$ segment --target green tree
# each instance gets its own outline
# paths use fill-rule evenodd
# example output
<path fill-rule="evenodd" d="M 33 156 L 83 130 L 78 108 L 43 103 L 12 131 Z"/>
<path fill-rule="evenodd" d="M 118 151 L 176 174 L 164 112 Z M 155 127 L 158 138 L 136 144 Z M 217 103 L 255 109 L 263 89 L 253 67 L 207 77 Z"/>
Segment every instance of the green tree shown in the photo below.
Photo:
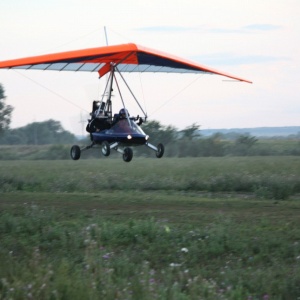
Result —
<path fill-rule="evenodd" d="M 165 145 L 171 142 L 176 139 L 177 133 L 177 131 L 175 127 L 171 126 L 165 126 L 160 123 L 160 122 L 154 120 L 143 124 L 142 127 L 146 134 L 150 136 L 150 137 L 149 141 L 154 144 L 161 143 L 165 144 Z"/>
<path fill-rule="evenodd" d="M 183 157 L 188 156 L 195 157 L 199 156 L 199 152 L 198 149 L 199 143 L 198 139 L 200 136 L 199 128 L 200 130 L 200 125 L 193 123 L 193 124 L 178 132 L 180 137 L 177 143 L 178 155 L 178 157 Z"/>
<path fill-rule="evenodd" d="M 247 134 L 243 134 L 245 135 L 240 135 L 236 140 L 234 150 L 236 151 L 234 151 L 236 155 L 249 155 L 251 152 L 252 147 L 256 144 L 257 140 L 258 141 L 256 137 L 251 136 Z"/>
<path fill-rule="evenodd" d="M 156 146 L 159 142 L 165 145 L 172 144 L 177 138 L 177 130 L 175 127 L 168 125 L 170 126 L 165 126 L 160 123 L 160 122 L 153 120 L 149 121 L 142 124 L 142 128 L 145 133 L 150 136 L 149 141 L 150 143 Z M 138 155 L 146 155 L 144 154 L 151 156 L 153 155 L 153 151 L 143 147 L 137 147 L 135 150 Z M 168 156 L 173 156 L 177 153 L 174 153 L 174 148 L 170 146 L 165 148 L 165 155 Z"/>
<path fill-rule="evenodd" d="M 43 122 L 37 122 L 31 123 L 23 127 L 8 130 L 1 138 L 0 141 L 1 144 L 19 144 L 28 145 L 61 144 L 68 144 L 73 143 L 76 139 L 74 135 L 68 131 L 64 130 L 60 122 L 51 119 Z"/>
<path fill-rule="evenodd" d="M 225 146 L 223 141 L 222 140 L 222 135 L 219 133 L 215 133 L 210 137 L 203 139 L 199 140 L 201 141 L 199 149 L 201 157 L 202 156 L 223 156 L 225 152 Z"/>
<path fill-rule="evenodd" d="M 180 132 L 182 135 L 183 140 L 185 138 L 189 140 L 192 140 L 197 137 L 200 137 L 200 125 L 193 123 L 193 124 L 187 127 L 181 131 Z"/>
<path fill-rule="evenodd" d="M 8 129 L 9 129 L 9 127 L 11 119 L 11 114 L 13 110 L 13 107 L 9 105 L 6 104 L 5 101 L 6 98 L 4 89 L 2 85 L 0 83 L 0 134 L 3 134 L 4 131 Z"/>
<path fill-rule="evenodd" d="M 248 147 L 252 147 L 257 141 L 256 137 L 251 136 L 247 135 L 241 135 L 237 138 L 236 143 L 236 144 L 240 144 L 245 145 Z"/>

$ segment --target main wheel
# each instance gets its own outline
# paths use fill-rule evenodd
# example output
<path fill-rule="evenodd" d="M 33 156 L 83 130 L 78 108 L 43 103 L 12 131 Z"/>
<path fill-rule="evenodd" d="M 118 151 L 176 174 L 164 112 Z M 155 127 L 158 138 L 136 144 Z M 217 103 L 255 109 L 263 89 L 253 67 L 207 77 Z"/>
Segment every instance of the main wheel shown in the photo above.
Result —
<path fill-rule="evenodd" d="M 160 143 L 160 144 L 157 145 L 157 149 L 158 149 L 156 152 L 156 156 L 157 158 L 161 158 L 163 156 L 164 152 L 164 145 Z"/>
<path fill-rule="evenodd" d="M 110 149 L 111 151 L 109 143 L 107 141 L 103 141 L 105 142 L 102 142 L 102 146 L 101 150 L 103 155 L 105 156 L 109 156 L 110 154 Z"/>
<path fill-rule="evenodd" d="M 133 151 L 132 149 L 127 147 L 127 148 L 124 149 L 123 158 L 124 161 L 126 162 L 130 162 L 132 160 L 133 156 Z"/>
<path fill-rule="evenodd" d="M 80 147 L 77 145 L 73 145 L 70 152 L 71 158 L 74 160 L 78 160 L 80 158 L 81 152 Z"/>

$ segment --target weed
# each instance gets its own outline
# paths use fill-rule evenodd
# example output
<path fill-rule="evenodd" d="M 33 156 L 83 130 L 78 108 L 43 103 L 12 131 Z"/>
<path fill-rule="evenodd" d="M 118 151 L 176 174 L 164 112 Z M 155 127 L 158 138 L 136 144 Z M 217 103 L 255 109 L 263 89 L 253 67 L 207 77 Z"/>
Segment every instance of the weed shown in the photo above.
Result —
<path fill-rule="evenodd" d="M 268 202 L 256 202 L 256 210 L 251 212 L 247 210 L 245 204 L 240 208 L 240 201 L 228 199 L 225 207 L 223 200 L 185 199 L 175 200 L 173 196 L 155 199 L 152 205 L 142 200 L 144 210 L 151 210 L 152 217 L 144 218 L 142 212 L 136 213 L 131 217 L 114 219 L 115 210 L 110 206 L 104 213 L 91 211 L 85 212 L 82 208 L 87 206 L 91 200 L 83 200 L 81 207 L 77 207 L 74 196 L 59 201 L 60 206 L 49 208 L 49 201 L 55 199 L 55 195 L 48 195 L 45 200 L 34 203 L 15 201 L 13 206 L 8 206 L 0 215 L 0 240 L 1 244 L 0 257 L 2 264 L 0 271 L 0 293 L 2 299 L 22 299 L 26 298 L 43 299 L 179 299 L 220 299 L 263 299 L 264 295 L 277 299 L 295 299 L 299 297 L 300 263 L 299 217 L 294 212 L 297 202 L 277 208 L 276 220 L 269 209 L 267 214 L 262 209 Z M 116 198 L 112 197 L 111 204 L 120 202 L 128 206 L 123 208 L 125 214 L 137 209 L 137 204 L 132 197 L 121 200 L 122 192 Z M 168 221 L 175 211 L 185 212 L 172 222 Z M 98 203 L 105 205 L 109 203 L 104 196 Z M 201 215 L 192 223 L 195 210 Z M 209 206 L 213 209 L 210 213 L 201 211 Z M 74 206 L 72 215 L 69 211 L 70 200 Z M 168 205 L 162 210 L 154 205 Z M 282 214 L 286 210 L 289 222 Z M 163 218 L 158 218 L 163 212 L 167 215 Z M 142 197 L 146 193 L 140 193 L 135 196 Z M 219 211 L 221 207 L 226 208 L 221 214 Z M 10 193 L 10 199 L 15 195 Z"/>
<path fill-rule="evenodd" d="M 101 190 L 109 190 L 176 191 L 189 191 L 237 193 L 251 193 L 260 198 L 268 198 L 277 200 L 286 199 L 295 194 L 300 192 L 300 159 L 296 157 L 271 157 L 265 158 L 250 157 L 246 158 L 205 158 L 199 159 L 195 158 L 171 159 L 158 160 L 152 159 L 137 159 L 128 165 L 121 164 L 118 159 L 102 160 L 84 160 L 76 162 L 70 161 L 26 161 L 3 161 L 0 168 L 0 191 L 5 192 L 20 191 L 65 193 L 78 192 L 97 192 Z"/>

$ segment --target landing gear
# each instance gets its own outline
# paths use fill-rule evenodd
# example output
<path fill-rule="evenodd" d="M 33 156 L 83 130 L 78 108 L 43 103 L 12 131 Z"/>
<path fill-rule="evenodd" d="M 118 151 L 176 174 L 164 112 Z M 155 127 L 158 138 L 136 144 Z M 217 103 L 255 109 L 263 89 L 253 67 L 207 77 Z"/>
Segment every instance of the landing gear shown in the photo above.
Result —
<path fill-rule="evenodd" d="M 110 154 L 110 149 L 111 151 L 109 143 L 107 141 L 103 141 L 105 142 L 102 142 L 102 146 L 101 150 L 103 155 L 105 156 L 109 156 Z"/>
<path fill-rule="evenodd" d="M 81 152 L 80 147 L 77 145 L 73 145 L 70 152 L 71 158 L 74 160 L 78 160 L 80 158 Z"/>
<path fill-rule="evenodd" d="M 129 162 L 132 160 L 133 156 L 133 152 L 132 148 L 128 147 L 122 148 L 124 147 L 119 147 L 119 142 L 115 142 L 110 144 L 106 141 L 103 141 L 101 145 L 101 151 L 103 155 L 103 156 L 108 157 L 110 154 L 112 149 L 122 154 L 123 161 L 125 162 Z M 79 160 L 81 155 L 81 152 L 89 149 L 97 145 L 93 142 L 92 144 L 83 148 L 81 148 L 77 145 L 73 145 L 70 152 L 70 155 L 73 160 Z M 160 143 L 156 146 L 153 145 L 147 142 L 145 145 L 154 151 L 157 158 L 159 158 L 163 157 L 164 153 L 164 145 Z"/>
<path fill-rule="evenodd" d="M 131 148 L 127 147 L 124 149 L 123 156 L 123 160 L 126 162 L 130 162 L 132 160 L 133 156 L 133 150 Z"/>
<path fill-rule="evenodd" d="M 164 145 L 160 143 L 160 145 L 159 143 L 157 147 L 156 156 L 157 158 L 161 158 L 163 156 L 164 152 Z"/>
<path fill-rule="evenodd" d="M 155 151 L 156 155 L 157 158 L 161 158 L 163 156 L 164 152 L 164 145 L 162 144 L 161 143 L 157 145 L 157 147 L 147 142 L 146 143 L 145 145 L 151 149 Z"/>
<path fill-rule="evenodd" d="M 102 141 L 102 146 L 101 151 L 104 156 L 109 156 L 112 149 L 122 154 L 122 155 L 124 162 L 129 162 L 132 160 L 133 156 L 133 151 L 131 148 L 127 147 L 123 149 L 118 147 L 119 145 L 119 143 L 117 142 L 110 144 L 106 141 L 104 141 L 103 143 Z"/>

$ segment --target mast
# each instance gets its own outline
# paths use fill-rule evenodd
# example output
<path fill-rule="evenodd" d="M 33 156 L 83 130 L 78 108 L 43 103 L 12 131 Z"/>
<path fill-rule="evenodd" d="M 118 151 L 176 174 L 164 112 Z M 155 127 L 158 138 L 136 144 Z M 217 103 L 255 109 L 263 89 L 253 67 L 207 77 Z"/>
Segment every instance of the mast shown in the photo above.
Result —
<path fill-rule="evenodd" d="M 112 116 L 112 104 L 111 99 L 113 88 L 112 89 L 113 84 L 114 74 L 114 69 L 113 65 L 111 65 L 110 78 L 110 82 L 108 82 L 109 80 L 107 73 L 106 76 L 107 84 L 109 84 L 109 90 L 107 96 L 107 100 L 105 110 L 109 115 L 110 119 Z M 104 26 L 104 32 L 105 36 L 106 46 L 108 46 L 108 40 L 106 26 Z M 107 91 L 108 90 L 104 91 L 107 92 Z"/>
<path fill-rule="evenodd" d="M 106 46 L 108 46 L 108 39 L 107 35 L 106 26 L 104 26 L 104 30 L 106 42 Z"/>

